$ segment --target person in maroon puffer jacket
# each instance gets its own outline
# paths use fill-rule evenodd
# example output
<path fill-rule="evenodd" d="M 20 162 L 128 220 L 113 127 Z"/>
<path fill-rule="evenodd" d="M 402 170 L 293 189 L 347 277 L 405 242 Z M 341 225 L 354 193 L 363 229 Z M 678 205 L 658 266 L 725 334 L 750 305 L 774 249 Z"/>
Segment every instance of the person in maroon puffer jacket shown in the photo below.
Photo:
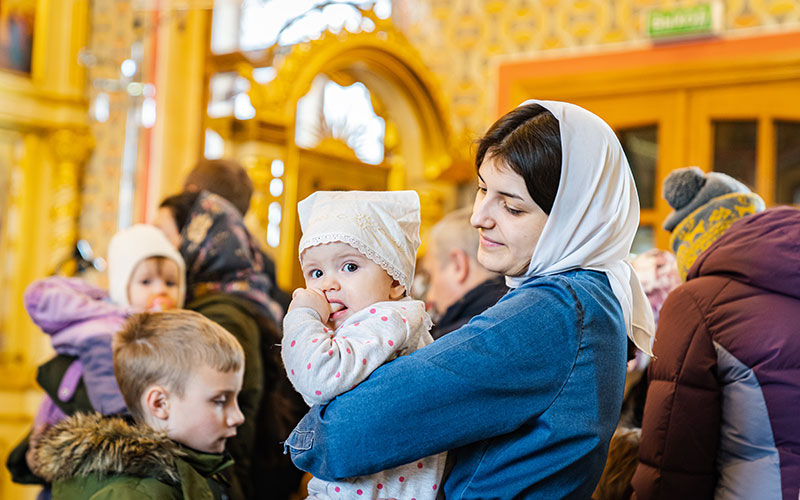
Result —
<path fill-rule="evenodd" d="M 696 177 L 684 183 L 696 186 L 695 195 L 683 197 L 688 204 L 674 203 L 674 197 L 666 196 L 677 212 L 666 221 L 672 223 L 672 242 L 681 268 L 687 272 L 686 282 L 670 293 L 662 309 L 655 342 L 639 452 L 640 464 L 631 482 L 637 499 L 715 498 L 797 499 L 800 491 L 800 431 L 797 414 L 800 404 L 800 210 L 784 206 L 763 211 L 763 201 L 724 174 L 703 174 L 698 170 L 683 169 L 674 175 Z M 730 180 L 728 193 L 711 190 Z M 664 192 L 670 193 L 668 176 Z"/>

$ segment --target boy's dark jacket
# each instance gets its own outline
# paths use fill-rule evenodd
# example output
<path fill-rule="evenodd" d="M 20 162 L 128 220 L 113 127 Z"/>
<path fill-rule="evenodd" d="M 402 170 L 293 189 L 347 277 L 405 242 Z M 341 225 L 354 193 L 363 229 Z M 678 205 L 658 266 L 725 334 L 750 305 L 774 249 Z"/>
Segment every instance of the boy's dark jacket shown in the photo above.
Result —
<path fill-rule="evenodd" d="M 132 424 L 122 418 L 77 414 L 64 420 L 46 432 L 37 448 L 37 467 L 36 474 L 53 484 L 53 499 L 89 499 L 94 500 L 117 499 L 187 499 L 198 500 L 227 499 L 227 480 L 222 472 L 234 463 L 228 455 L 203 453 L 182 446 L 143 424 Z"/>

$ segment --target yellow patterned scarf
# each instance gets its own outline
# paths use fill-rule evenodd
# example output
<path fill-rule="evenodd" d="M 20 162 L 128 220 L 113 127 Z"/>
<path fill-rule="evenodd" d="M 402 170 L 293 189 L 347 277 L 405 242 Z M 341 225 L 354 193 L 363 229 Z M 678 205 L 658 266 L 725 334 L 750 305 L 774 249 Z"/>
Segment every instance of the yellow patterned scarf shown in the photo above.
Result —
<path fill-rule="evenodd" d="M 673 231 L 670 238 L 670 246 L 675 254 L 681 279 L 685 280 L 689 270 L 698 257 L 702 253 L 728 229 L 733 223 L 741 218 L 765 210 L 764 200 L 754 193 L 731 193 L 714 198 L 691 213 L 678 224 Z"/>

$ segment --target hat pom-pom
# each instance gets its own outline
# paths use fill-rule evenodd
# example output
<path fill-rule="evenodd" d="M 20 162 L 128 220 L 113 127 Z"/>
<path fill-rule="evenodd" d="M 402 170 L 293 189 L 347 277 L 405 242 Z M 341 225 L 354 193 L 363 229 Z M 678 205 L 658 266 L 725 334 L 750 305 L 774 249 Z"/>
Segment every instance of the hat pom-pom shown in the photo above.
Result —
<path fill-rule="evenodd" d="M 687 167 L 674 170 L 667 177 L 664 182 L 664 197 L 670 206 L 675 210 L 679 210 L 689 204 L 696 195 L 705 184 L 707 180 L 703 171 L 697 167 Z"/>

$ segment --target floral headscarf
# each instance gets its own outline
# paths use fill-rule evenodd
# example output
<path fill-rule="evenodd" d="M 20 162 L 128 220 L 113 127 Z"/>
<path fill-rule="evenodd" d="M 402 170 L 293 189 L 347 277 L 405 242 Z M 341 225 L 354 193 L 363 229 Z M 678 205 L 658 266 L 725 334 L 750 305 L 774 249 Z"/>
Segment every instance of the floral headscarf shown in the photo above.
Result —
<path fill-rule="evenodd" d="M 268 295 L 273 285 L 264 272 L 264 263 L 261 251 L 246 228 L 241 215 L 228 201 L 217 195 L 203 190 L 193 205 L 187 221 L 181 231 L 182 242 L 179 250 L 185 260 L 187 272 L 187 304 L 195 299 L 217 292 L 228 293 L 245 298 L 256 304 L 270 317 L 274 316 L 271 306 L 273 301 Z"/>

